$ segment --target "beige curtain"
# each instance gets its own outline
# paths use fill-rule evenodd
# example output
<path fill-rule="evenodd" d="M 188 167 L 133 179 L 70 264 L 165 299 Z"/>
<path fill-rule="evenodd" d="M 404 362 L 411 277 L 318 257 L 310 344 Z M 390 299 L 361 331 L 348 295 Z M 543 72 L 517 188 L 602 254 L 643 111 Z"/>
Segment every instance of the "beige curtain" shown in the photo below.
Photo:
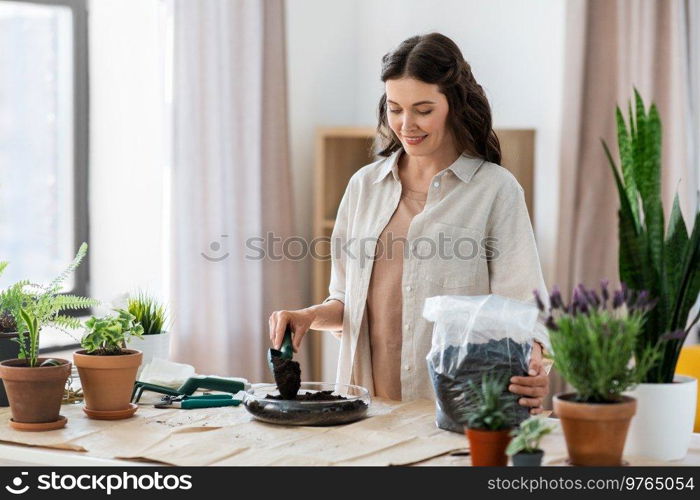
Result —
<path fill-rule="evenodd" d="M 694 190 L 686 148 L 686 117 L 687 77 L 684 60 L 685 49 L 681 35 L 684 19 L 681 0 L 575 0 L 568 5 L 564 117 L 562 128 L 560 210 L 556 276 L 555 281 L 566 294 L 579 283 L 596 287 L 602 278 L 609 278 L 612 283 L 618 283 L 618 232 L 617 223 L 618 195 L 600 141 L 601 137 L 612 147 L 613 155 L 617 156 L 615 105 L 619 105 L 627 116 L 627 101 L 633 97 L 633 87 L 637 87 L 648 106 L 652 100 L 657 104 L 663 121 L 663 198 L 668 218 L 674 192 L 678 189 L 686 221 L 694 202 Z M 553 393 L 564 388 L 560 378 L 554 375 Z"/>
<path fill-rule="evenodd" d="M 579 52 L 567 52 L 568 60 L 566 87 L 565 118 L 562 129 L 561 198 L 556 281 L 565 292 L 581 282 L 593 287 L 602 278 L 618 279 L 617 264 L 617 221 L 618 195 L 600 143 L 602 137 L 613 149 L 613 155 L 617 154 L 614 108 L 619 104 L 627 114 L 627 104 L 636 86 L 647 103 L 654 101 L 659 108 L 663 123 L 663 197 L 668 217 L 674 191 L 679 190 L 684 214 L 689 214 L 694 189 L 689 181 L 686 143 L 686 81 L 682 55 L 680 2 L 675 0 L 591 0 L 571 5 L 570 46 Z"/>
<path fill-rule="evenodd" d="M 174 313 L 174 358 L 194 365 L 198 373 L 246 377 L 255 382 L 271 379 L 264 357 L 269 346 L 267 317 L 275 309 L 299 307 L 296 266 L 287 259 L 275 260 L 257 250 L 266 247 L 259 239 L 248 248 L 252 238 L 267 238 L 268 233 L 283 239 L 292 235 L 293 215 L 288 158 L 285 53 L 284 8 L 283 0 L 174 0 L 173 5 L 173 49 L 172 228 L 171 302 Z"/>

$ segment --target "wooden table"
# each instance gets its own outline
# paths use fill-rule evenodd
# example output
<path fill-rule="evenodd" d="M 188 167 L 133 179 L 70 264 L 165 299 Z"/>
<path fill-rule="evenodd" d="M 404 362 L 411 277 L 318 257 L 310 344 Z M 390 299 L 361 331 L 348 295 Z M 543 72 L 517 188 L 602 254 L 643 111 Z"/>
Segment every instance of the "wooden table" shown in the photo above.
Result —
<path fill-rule="evenodd" d="M 158 409 L 143 404 L 133 418 L 120 421 L 99 421 L 88 419 L 82 411 L 82 405 L 63 405 L 62 412 L 68 419 L 68 425 L 62 430 L 39 433 L 13 431 L 7 424 L 10 415 L 9 408 L 0 409 L 0 465 L 178 465 L 182 466 L 217 465 L 423 465 L 458 466 L 471 465 L 465 436 L 436 429 L 434 422 L 434 405 L 431 401 L 395 402 L 374 398 L 369 418 L 348 425 L 322 428 L 276 426 L 255 421 L 242 406 L 196 410 Z M 550 419 L 556 427 L 554 432 L 544 438 L 545 465 L 566 465 L 566 449 L 557 419 Z M 693 434 L 689 454 L 682 461 L 662 463 L 628 456 L 624 459 L 632 465 L 700 465 L 700 434 Z"/>

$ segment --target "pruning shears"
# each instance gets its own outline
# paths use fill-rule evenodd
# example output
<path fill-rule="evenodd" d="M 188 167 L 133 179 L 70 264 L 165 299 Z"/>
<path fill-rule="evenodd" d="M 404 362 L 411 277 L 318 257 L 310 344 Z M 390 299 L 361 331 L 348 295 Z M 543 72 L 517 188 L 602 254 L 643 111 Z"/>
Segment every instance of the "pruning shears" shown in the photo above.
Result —
<path fill-rule="evenodd" d="M 168 408 L 191 409 L 211 408 L 229 406 L 237 406 L 241 403 L 241 399 L 235 399 L 232 394 L 208 394 L 199 396 L 177 395 L 166 395 L 161 399 L 161 403 L 155 405 L 155 408 L 159 408 L 163 409 Z"/>

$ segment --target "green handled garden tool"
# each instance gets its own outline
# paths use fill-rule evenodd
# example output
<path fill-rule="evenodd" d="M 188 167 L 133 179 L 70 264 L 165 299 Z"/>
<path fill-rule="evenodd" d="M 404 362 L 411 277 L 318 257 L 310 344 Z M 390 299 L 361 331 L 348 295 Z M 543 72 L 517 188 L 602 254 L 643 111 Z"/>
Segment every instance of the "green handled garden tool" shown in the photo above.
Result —
<path fill-rule="evenodd" d="M 236 399 L 230 394 L 209 394 L 198 396 L 189 396 L 183 395 L 177 396 L 171 395 L 167 395 L 162 398 L 161 403 L 155 405 L 155 408 L 162 408 L 197 409 L 230 406 L 237 406 L 241 403 L 241 399 Z"/>
<path fill-rule="evenodd" d="M 268 364 L 274 376 L 279 392 L 283 399 L 290 400 L 295 399 L 301 384 L 301 372 L 299 363 L 292 360 L 293 354 L 292 337 L 293 333 L 289 325 L 287 325 L 282 343 L 279 350 L 270 347 L 268 354 Z"/>
<path fill-rule="evenodd" d="M 273 359 L 277 358 L 289 360 L 293 359 L 292 331 L 289 326 L 287 326 L 285 332 L 283 340 L 279 350 L 272 348 L 269 349 L 267 358 L 270 370 L 274 373 L 274 366 Z"/>
<path fill-rule="evenodd" d="M 196 375 L 187 379 L 179 388 L 175 389 L 168 387 L 139 381 L 135 381 L 131 402 L 138 403 L 144 391 L 150 391 L 170 396 L 191 396 L 197 389 L 205 389 L 233 394 L 247 389 L 251 386 L 243 379 L 212 376 Z"/>

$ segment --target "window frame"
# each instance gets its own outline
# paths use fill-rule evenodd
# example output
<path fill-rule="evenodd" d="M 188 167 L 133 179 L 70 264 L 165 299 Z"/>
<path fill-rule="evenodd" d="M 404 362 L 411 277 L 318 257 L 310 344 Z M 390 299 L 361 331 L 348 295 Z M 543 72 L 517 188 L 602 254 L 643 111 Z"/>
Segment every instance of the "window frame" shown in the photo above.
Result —
<path fill-rule="evenodd" d="M 88 41 L 88 0 L 7 0 L 16 3 L 34 4 L 50 6 L 63 6 L 71 9 L 72 17 L 73 52 L 73 173 L 74 189 L 73 194 L 74 216 L 74 249 L 78 249 L 82 242 L 89 242 L 89 205 L 88 200 L 89 178 L 89 64 Z M 89 259 L 86 258 L 74 272 L 74 287 L 64 293 L 90 297 L 89 279 L 90 275 Z M 41 353 L 55 352 L 77 347 L 75 340 L 39 349 Z M 91 314 L 91 309 L 63 311 L 64 314 L 79 317 Z"/>
<path fill-rule="evenodd" d="M 70 8 L 73 16 L 72 29 L 73 33 L 73 141 L 74 163 L 73 167 L 74 179 L 73 203 L 74 207 L 74 249 L 78 249 L 82 242 L 89 242 L 89 212 L 88 197 L 89 175 L 89 81 L 88 38 L 88 0 L 7 0 L 16 3 L 34 4 L 50 6 L 64 6 Z M 74 288 L 64 293 L 88 296 L 90 291 L 89 282 L 89 259 L 84 260 L 74 274 Z M 89 309 L 70 312 L 77 316 L 89 314 Z"/>

